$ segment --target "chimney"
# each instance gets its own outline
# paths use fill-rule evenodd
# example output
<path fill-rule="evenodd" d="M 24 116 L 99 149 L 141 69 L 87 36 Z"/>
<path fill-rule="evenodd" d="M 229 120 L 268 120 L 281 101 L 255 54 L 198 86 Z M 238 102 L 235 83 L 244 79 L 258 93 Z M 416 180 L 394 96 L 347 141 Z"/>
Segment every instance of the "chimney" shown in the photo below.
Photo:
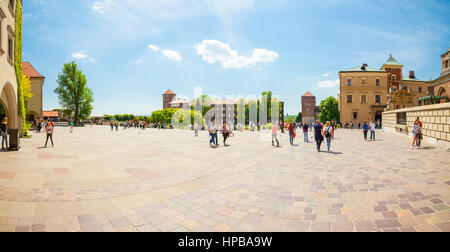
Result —
<path fill-rule="evenodd" d="M 413 71 L 409 71 L 409 78 L 414 79 L 415 77 L 415 72 Z"/>
<path fill-rule="evenodd" d="M 367 67 L 367 64 L 363 63 L 362 68 L 361 66 L 361 70 L 365 71 Z"/>

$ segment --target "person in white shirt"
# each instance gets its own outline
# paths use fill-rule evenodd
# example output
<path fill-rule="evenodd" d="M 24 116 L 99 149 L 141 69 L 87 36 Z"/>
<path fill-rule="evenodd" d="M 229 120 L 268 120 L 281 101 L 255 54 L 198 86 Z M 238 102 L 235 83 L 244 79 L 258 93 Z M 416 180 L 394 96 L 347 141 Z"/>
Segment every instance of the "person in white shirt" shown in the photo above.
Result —
<path fill-rule="evenodd" d="M 332 140 L 333 130 L 332 126 L 331 126 L 329 121 L 327 121 L 325 125 L 325 127 L 323 131 L 323 135 L 324 135 L 327 141 L 327 145 L 328 153 L 330 152 L 331 140 Z"/>
<path fill-rule="evenodd" d="M 370 136 L 370 140 L 375 140 L 375 133 L 376 125 L 373 120 L 372 122 L 371 120 L 370 129 L 370 134 L 371 132 Z"/>

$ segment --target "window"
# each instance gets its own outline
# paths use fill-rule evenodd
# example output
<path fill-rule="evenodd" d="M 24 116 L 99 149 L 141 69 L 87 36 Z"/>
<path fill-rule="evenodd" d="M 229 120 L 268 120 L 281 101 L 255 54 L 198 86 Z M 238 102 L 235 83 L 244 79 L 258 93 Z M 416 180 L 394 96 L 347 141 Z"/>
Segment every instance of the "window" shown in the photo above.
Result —
<path fill-rule="evenodd" d="M 392 81 L 396 81 L 396 76 L 394 75 L 392 75 L 391 78 Z"/>
<path fill-rule="evenodd" d="M 352 103 L 352 95 L 347 95 L 347 103 Z"/>
<path fill-rule="evenodd" d="M 358 117 L 357 112 L 353 112 L 353 119 L 357 119 Z"/>
<path fill-rule="evenodd" d="M 376 86 L 380 86 L 381 85 L 381 81 L 378 77 L 376 80 Z"/>
<path fill-rule="evenodd" d="M 422 93 L 423 89 L 422 91 L 422 87 L 419 87 L 418 90 L 419 93 Z"/>
<path fill-rule="evenodd" d="M 366 103 L 367 101 L 366 95 L 361 95 L 361 103 Z"/>
<path fill-rule="evenodd" d="M 366 84 L 367 80 L 364 78 L 361 79 L 361 84 Z"/>
<path fill-rule="evenodd" d="M 8 39 L 8 56 L 12 61 L 14 57 L 14 43 L 12 38 L 10 36 Z"/>
<path fill-rule="evenodd" d="M 15 0 L 9 0 L 9 8 L 12 15 L 15 16 L 14 9 L 15 11 Z"/>
<path fill-rule="evenodd" d="M 379 95 L 375 95 L 375 102 L 377 103 L 381 103 L 381 96 Z"/>
<path fill-rule="evenodd" d="M 351 86 L 352 84 L 352 79 L 347 79 L 347 86 Z"/>
<path fill-rule="evenodd" d="M 397 124 L 403 125 L 407 125 L 407 117 L 406 112 L 401 112 L 403 113 L 397 113 Z"/>

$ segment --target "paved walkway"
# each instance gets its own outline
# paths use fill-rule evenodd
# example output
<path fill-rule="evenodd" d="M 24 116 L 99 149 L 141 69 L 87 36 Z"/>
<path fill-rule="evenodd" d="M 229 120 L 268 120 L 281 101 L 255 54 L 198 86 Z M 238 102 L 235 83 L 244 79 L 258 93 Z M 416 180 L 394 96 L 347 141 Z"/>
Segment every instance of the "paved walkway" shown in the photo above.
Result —
<path fill-rule="evenodd" d="M 46 138 L 43 134 L 22 140 L 22 149 L 18 152 L 0 152 L 0 231 L 450 231 L 450 152 L 429 146 L 423 149 L 411 150 L 409 139 L 378 132 L 376 142 L 363 142 L 361 131 L 339 130 L 332 144 L 333 153 L 317 153 L 313 143 L 303 143 L 303 134 L 298 135 L 296 147 L 289 146 L 287 134 L 281 137 L 282 148 L 271 148 L 270 136 L 261 136 L 255 132 L 236 133 L 229 141 L 230 147 L 208 148 L 208 133 L 202 131 L 197 139 L 190 131 L 137 130 L 133 129 L 110 132 L 108 127 L 76 128 L 72 135 L 67 128 L 56 128 L 54 148 L 41 149 Z"/>

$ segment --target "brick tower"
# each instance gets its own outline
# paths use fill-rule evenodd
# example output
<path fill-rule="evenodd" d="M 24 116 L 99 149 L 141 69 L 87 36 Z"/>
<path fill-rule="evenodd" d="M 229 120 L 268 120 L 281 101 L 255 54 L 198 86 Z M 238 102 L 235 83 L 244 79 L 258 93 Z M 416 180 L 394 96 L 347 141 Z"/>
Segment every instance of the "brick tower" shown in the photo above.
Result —
<path fill-rule="evenodd" d="M 168 90 L 162 95 L 163 97 L 163 109 L 170 108 L 170 102 L 174 101 L 176 98 L 176 94 L 169 89 L 170 90 Z"/>
<path fill-rule="evenodd" d="M 312 94 L 308 92 L 301 97 L 302 109 L 302 122 L 305 123 L 314 122 L 316 118 L 316 112 L 315 114 L 316 108 L 316 97 Z"/>

